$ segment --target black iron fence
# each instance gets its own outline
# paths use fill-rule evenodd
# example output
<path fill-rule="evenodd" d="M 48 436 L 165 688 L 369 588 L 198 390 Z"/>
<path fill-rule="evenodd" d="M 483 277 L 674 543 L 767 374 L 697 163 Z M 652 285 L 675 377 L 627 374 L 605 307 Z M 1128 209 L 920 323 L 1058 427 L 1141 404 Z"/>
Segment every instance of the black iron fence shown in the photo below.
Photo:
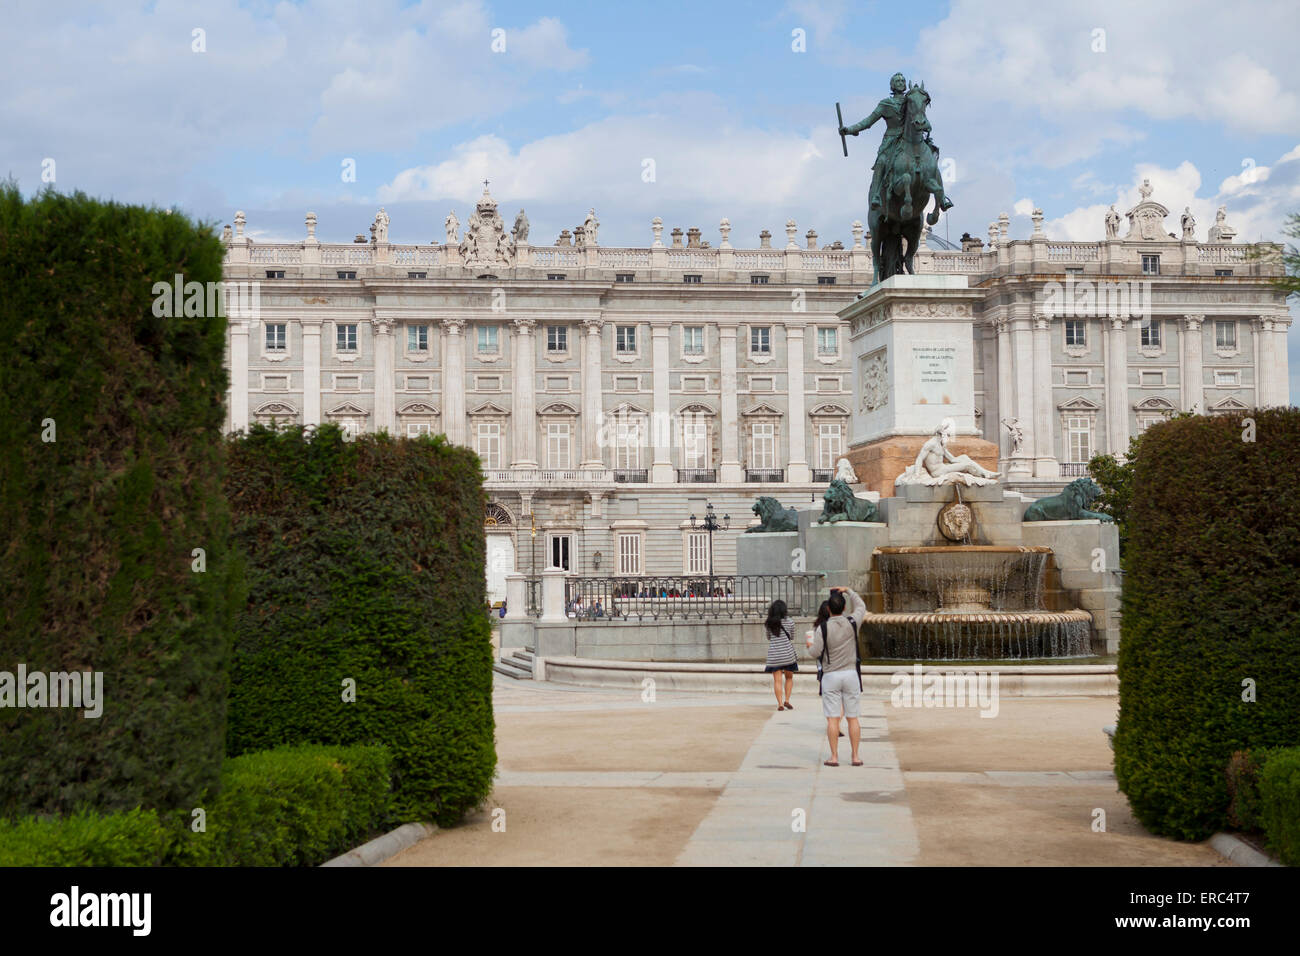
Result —
<path fill-rule="evenodd" d="M 746 469 L 746 482 L 751 483 L 760 483 L 769 482 L 778 483 L 784 480 L 784 469 Z"/>
<path fill-rule="evenodd" d="M 1060 465 L 1060 473 L 1061 477 L 1075 478 L 1089 476 L 1088 463 L 1062 462 Z"/>
<path fill-rule="evenodd" d="M 617 483 L 648 483 L 648 469 L 614 469 L 614 481 Z"/>
<path fill-rule="evenodd" d="M 824 483 L 829 484 L 834 476 L 834 469 L 812 469 L 812 481 L 815 483 Z"/>
<path fill-rule="evenodd" d="M 565 606 L 567 616 L 586 621 L 664 620 L 762 619 L 773 600 L 785 600 L 791 617 L 812 617 L 819 605 L 822 573 L 778 575 L 701 575 L 645 577 L 571 577 L 566 580 Z"/>
<path fill-rule="evenodd" d="M 716 469 L 677 469 L 677 479 L 679 483 L 712 483 L 717 481 L 717 473 Z"/>

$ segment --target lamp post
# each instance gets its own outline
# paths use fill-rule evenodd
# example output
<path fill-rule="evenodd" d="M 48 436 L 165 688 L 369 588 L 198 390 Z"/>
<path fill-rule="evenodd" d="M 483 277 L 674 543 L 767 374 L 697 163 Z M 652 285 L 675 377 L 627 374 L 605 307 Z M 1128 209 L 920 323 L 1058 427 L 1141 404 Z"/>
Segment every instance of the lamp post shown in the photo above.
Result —
<path fill-rule="evenodd" d="M 702 522 L 698 522 L 696 516 L 692 513 L 689 518 L 692 530 L 703 529 L 708 533 L 709 573 L 709 589 L 711 597 L 714 589 L 713 533 L 718 530 L 729 530 L 730 516 L 726 514 L 722 517 L 722 523 L 718 521 L 714 507 L 711 502 L 706 505 L 706 513 Z"/>

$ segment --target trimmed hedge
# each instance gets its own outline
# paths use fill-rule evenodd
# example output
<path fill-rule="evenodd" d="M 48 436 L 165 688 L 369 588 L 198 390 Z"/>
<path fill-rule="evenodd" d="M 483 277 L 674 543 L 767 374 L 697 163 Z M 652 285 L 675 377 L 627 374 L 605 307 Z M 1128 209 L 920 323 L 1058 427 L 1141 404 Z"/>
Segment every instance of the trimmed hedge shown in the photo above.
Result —
<path fill-rule="evenodd" d="M 495 765 L 490 634 L 485 605 L 482 475 L 476 455 L 441 438 L 395 439 L 381 433 L 348 441 L 338 428 L 329 424 L 311 432 L 299 427 L 276 431 L 258 426 L 231 441 L 228 489 L 237 540 L 247 556 L 249 594 L 235 637 L 228 744 L 232 755 L 289 743 L 383 743 L 391 751 L 395 818 L 400 822 L 430 820 L 447 826 L 488 796 Z M 355 702 L 344 701 L 348 680 L 355 683 Z"/>
<path fill-rule="evenodd" d="M 27 202 L 10 183 L 0 186 L 0 490 L 0 672 L 101 672 L 105 702 L 101 718 L 89 719 L 70 707 L 0 710 L 0 817 L 191 806 L 217 782 L 224 753 L 229 636 L 239 603 L 239 570 L 228 549 L 229 516 L 222 490 L 226 320 L 220 314 L 155 316 L 155 282 L 219 282 L 224 249 L 211 230 L 172 213 L 46 192 Z M 206 572 L 192 571 L 194 548 L 206 550 Z"/>
<path fill-rule="evenodd" d="M 1300 747 L 1272 752 L 1259 775 L 1259 816 L 1271 850 L 1277 852 L 1282 862 L 1290 866 L 1300 866 Z"/>
<path fill-rule="evenodd" d="M 1137 818 L 1154 832 L 1187 839 L 1202 839 L 1227 825 L 1228 792 L 1224 770 L 1233 752 L 1300 743 L 1300 712 L 1294 696 L 1300 682 L 1300 471 L 1300 409 L 1264 409 L 1247 413 L 1255 428 L 1252 442 L 1242 417 L 1193 417 L 1161 423 L 1145 431 L 1134 470 L 1119 657 L 1120 714 L 1114 742 L 1117 779 Z M 1244 700 L 1253 685 L 1255 701 Z"/>
<path fill-rule="evenodd" d="M 206 831 L 195 834 L 187 827 L 174 848 L 172 862 L 184 865 L 233 866 L 313 866 L 351 849 L 376 833 L 387 823 L 389 806 L 389 755 L 385 748 L 372 746 L 334 747 L 303 745 L 247 754 L 227 760 L 223 769 L 221 793 L 204 807 Z"/>
<path fill-rule="evenodd" d="M 0 867 L 29 866 L 51 867 L 56 866 L 156 866 L 164 863 L 174 835 L 155 810 L 136 809 L 103 815 L 83 810 L 62 818 L 39 818 L 30 816 L 14 821 L 0 820 Z"/>

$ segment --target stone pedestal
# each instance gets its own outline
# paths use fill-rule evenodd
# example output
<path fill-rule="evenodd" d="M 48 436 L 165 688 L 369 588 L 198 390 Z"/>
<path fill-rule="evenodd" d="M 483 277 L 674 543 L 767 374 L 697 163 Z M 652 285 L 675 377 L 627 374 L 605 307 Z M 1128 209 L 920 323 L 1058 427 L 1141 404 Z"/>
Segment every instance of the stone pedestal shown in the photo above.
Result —
<path fill-rule="evenodd" d="M 893 480 L 916 459 L 918 451 L 944 417 L 953 419 L 957 431 L 949 447 L 954 455 L 967 454 L 988 469 L 997 470 L 998 446 L 981 438 L 974 418 L 974 307 L 984 294 L 969 288 L 966 275 L 896 275 L 874 286 L 861 298 L 837 313 L 849 324 L 855 394 L 853 399 L 848 458 L 862 482 L 885 497 L 894 494 Z"/>
<path fill-rule="evenodd" d="M 736 539 L 737 574 L 792 574 L 795 558 L 794 551 L 801 546 L 799 532 L 771 532 L 767 533 L 742 533 Z"/>
<path fill-rule="evenodd" d="M 873 550 L 890 545 L 890 529 L 884 522 L 840 522 L 819 524 L 814 521 L 808 527 L 806 534 L 808 568 L 822 571 L 827 575 L 822 584 L 827 588 L 837 586 L 849 587 L 864 595 L 868 589 Z"/>

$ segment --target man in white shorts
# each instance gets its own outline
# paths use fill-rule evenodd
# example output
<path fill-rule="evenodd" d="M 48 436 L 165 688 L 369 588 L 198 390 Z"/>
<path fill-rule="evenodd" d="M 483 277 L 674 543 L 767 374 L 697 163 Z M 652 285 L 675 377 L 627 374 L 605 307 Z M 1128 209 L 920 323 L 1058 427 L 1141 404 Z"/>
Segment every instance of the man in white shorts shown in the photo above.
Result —
<path fill-rule="evenodd" d="M 859 756 L 860 732 L 860 697 L 862 688 L 859 667 L 857 632 L 866 610 L 865 604 L 855 591 L 845 588 L 831 588 L 827 601 L 830 617 L 824 626 L 815 630 L 811 650 L 812 657 L 823 660 L 821 691 L 831 758 L 825 762 L 825 766 L 838 766 L 838 743 L 841 712 L 848 721 L 852 766 L 862 766 Z"/>

